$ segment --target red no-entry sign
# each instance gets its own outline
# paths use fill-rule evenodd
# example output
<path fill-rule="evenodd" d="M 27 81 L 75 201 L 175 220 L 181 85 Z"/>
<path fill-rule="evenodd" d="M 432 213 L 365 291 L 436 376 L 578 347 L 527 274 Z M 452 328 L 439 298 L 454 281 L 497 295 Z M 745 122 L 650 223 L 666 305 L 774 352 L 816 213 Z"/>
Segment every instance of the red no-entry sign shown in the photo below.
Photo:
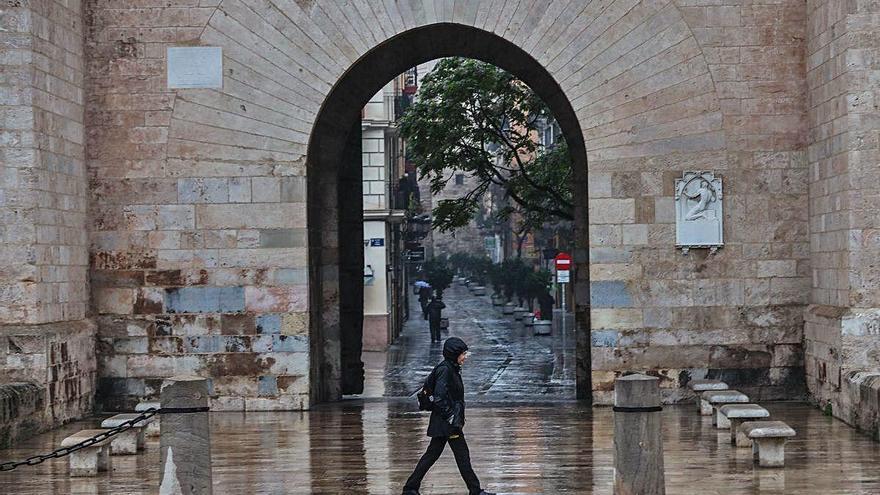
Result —
<path fill-rule="evenodd" d="M 568 253 L 561 252 L 554 258 L 557 271 L 562 270 L 570 270 L 572 262 L 572 258 Z"/>

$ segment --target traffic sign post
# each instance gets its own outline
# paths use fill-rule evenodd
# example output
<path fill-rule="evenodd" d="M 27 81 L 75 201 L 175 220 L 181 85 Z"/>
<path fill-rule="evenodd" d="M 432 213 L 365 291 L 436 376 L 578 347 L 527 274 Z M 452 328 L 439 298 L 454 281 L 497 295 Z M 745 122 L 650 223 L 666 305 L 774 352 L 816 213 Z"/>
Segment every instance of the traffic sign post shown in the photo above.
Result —
<path fill-rule="evenodd" d="M 565 299 L 566 286 L 570 281 L 570 276 L 572 263 L 572 259 L 570 255 L 561 251 L 554 259 L 555 263 L 557 284 L 558 282 L 561 286 L 562 290 L 562 302 L 561 306 L 564 314 L 566 308 L 566 297 Z"/>

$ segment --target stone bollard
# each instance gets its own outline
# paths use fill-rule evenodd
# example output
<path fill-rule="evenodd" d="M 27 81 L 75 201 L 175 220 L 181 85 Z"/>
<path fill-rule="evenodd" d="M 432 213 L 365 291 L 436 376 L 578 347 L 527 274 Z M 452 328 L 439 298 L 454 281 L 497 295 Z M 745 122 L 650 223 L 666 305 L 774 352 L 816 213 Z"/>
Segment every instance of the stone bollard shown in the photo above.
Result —
<path fill-rule="evenodd" d="M 194 376 L 178 376 L 167 379 L 162 385 L 161 396 L 162 419 L 160 444 L 161 448 L 161 482 L 159 495 L 212 495 L 212 483 L 210 433 L 208 411 L 208 392 L 206 379 Z"/>
<path fill-rule="evenodd" d="M 639 374 L 634 374 L 618 378 L 615 382 L 614 421 L 614 464 L 615 468 L 614 481 L 614 494 L 619 495 L 665 495 L 660 397 L 658 378 Z"/>

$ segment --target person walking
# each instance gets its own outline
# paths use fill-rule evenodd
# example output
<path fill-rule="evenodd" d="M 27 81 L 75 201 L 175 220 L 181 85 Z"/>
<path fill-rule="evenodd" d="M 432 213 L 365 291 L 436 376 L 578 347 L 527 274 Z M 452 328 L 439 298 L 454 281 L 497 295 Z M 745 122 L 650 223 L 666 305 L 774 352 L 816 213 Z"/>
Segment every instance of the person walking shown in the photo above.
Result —
<path fill-rule="evenodd" d="M 421 308 L 423 315 L 423 319 L 427 320 L 428 318 L 427 306 L 432 294 L 432 290 L 430 285 L 425 284 L 420 287 L 419 292 L 419 300 Z"/>
<path fill-rule="evenodd" d="M 433 395 L 432 401 L 433 406 L 426 435 L 432 438 L 430 444 L 403 487 L 403 495 L 418 495 L 421 483 L 428 471 L 439 458 L 447 444 L 450 446 L 460 473 L 469 491 L 469 495 L 496 495 L 482 489 L 478 478 L 471 465 L 469 450 L 463 431 L 465 416 L 464 385 L 461 376 L 461 368 L 468 356 L 468 347 L 463 340 L 457 337 L 451 337 L 444 342 L 443 353 L 444 360 L 434 368 L 425 385 L 434 386 L 428 395 Z"/>
<path fill-rule="evenodd" d="M 432 297 L 430 302 L 426 307 L 426 311 L 428 315 L 429 324 L 431 335 L 431 342 L 441 342 L 441 336 L 440 323 L 442 314 L 442 310 L 446 307 L 441 298 L 437 297 Z"/>
<path fill-rule="evenodd" d="M 548 289 L 545 288 L 538 298 L 540 308 L 541 318 L 543 320 L 547 320 L 552 321 L 553 317 L 553 307 L 555 303 L 554 299 L 551 295 Z"/>

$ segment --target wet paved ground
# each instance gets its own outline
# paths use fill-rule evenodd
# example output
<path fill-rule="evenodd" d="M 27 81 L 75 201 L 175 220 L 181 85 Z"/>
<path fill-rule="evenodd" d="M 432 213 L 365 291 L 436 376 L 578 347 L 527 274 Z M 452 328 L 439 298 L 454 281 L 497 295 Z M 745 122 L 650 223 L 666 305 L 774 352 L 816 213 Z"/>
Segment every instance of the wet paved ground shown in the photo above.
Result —
<path fill-rule="evenodd" d="M 489 296 L 473 296 L 463 287 L 455 285 L 444 292 L 445 309 L 443 315 L 450 320 L 449 331 L 443 334 L 444 339 L 450 336 L 460 336 L 470 347 L 471 355 L 462 373 L 468 400 L 488 400 L 543 401 L 575 398 L 575 355 L 574 320 L 570 313 L 566 318 L 560 311 L 556 311 L 552 336 L 534 336 L 531 328 L 502 314 L 500 307 L 492 307 Z M 415 392 L 435 365 L 442 360 L 442 344 L 431 344 L 428 322 L 422 319 L 417 300 L 411 297 L 411 316 L 397 342 L 386 352 L 364 352 L 366 380 L 364 397 L 406 397 Z"/>
<path fill-rule="evenodd" d="M 428 416 L 413 410 L 412 401 L 384 400 L 325 405 L 309 413 L 212 413 L 212 433 L 215 494 L 397 494 L 428 441 L 424 434 Z M 838 421 L 823 416 L 818 410 L 805 404 L 773 403 L 767 405 L 774 417 L 785 420 L 799 432 L 788 444 L 785 469 L 754 469 L 748 450 L 731 448 L 725 436 L 713 428 L 708 418 L 700 417 L 693 406 L 669 406 L 663 413 L 666 477 L 668 494 L 880 494 L 880 445 Z M 493 407 L 479 406 L 470 409 L 465 429 L 477 473 L 487 487 L 506 494 L 612 493 L 612 412 L 606 408 L 591 409 L 570 402 L 546 406 Z M 158 441 L 152 440 L 144 455 L 113 458 L 115 472 L 91 479 L 68 479 L 65 460 L 53 460 L 39 466 L 0 474 L 0 494 L 156 494 L 159 480 Z M 422 494 L 445 495 L 466 493 L 448 450 L 426 478 Z M 3 452 L 1 458 L 20 457 L 52 448 L 71 432 L 87 425 L 82 422 L 30 440 L 17 449 Z"/>
<path fill-rule="evenodd" d="M 571 400 L 538 403 L 573 396 L 573 337 L 556 329 L 553 337 L 533 337 L 530 331 L 500 316 L 500 311 L 456 288 L 447 295 L 452 334 L 463 337 L 473 348 L 473 357 L 462 372 L 469 391 L 468 422 L 465 429 L 477 473 L 487 488 L 504 494 L 612 493 L 612 449 L 613 413 L 607 408 L 590 408 Z M 390 352 L 367 354 L 368 398 L 324 405 L 305 413 L 215 413 L 211 415 L 214 494 L 397 494 L 429 441 L 424 435 L 428 416 L 416 410 L 414 399 L 378 398 L 409 395 L 440 358 L 440 347 L 429 343 L 426 321 L 414 320 Z M 804 403 L 765 403 L 774 418 L 784 420 L 795 428 L 799 435 L 788 443 L 785 469 L 756 469 L 749 450 L 730 448 L 727 433 L 712 428 L 710 419 L 697 415 L 695 405 L 668 406 L 663 413 L 667 494 L 880 494 L 880 444 Z M 96 478 L 69 478 L 64 458 L 0 475 L 0 494 L 156 494 L 159 481 L 158 440 L 150 440 L 145 454 L 113 458 L 114 471 Z M 96 427 L 99 419 L 72 424 L 30 440 L 13 449 L 0 452 L 0 460 L 21 458 L 58 447 L 60 440 L 79 429 Z M 448 450 L 424 481 L 422 494 L 446 495 L 466 493 Z M 509 401 L 526 402 L 513 406 L 498 406 Z"/>

